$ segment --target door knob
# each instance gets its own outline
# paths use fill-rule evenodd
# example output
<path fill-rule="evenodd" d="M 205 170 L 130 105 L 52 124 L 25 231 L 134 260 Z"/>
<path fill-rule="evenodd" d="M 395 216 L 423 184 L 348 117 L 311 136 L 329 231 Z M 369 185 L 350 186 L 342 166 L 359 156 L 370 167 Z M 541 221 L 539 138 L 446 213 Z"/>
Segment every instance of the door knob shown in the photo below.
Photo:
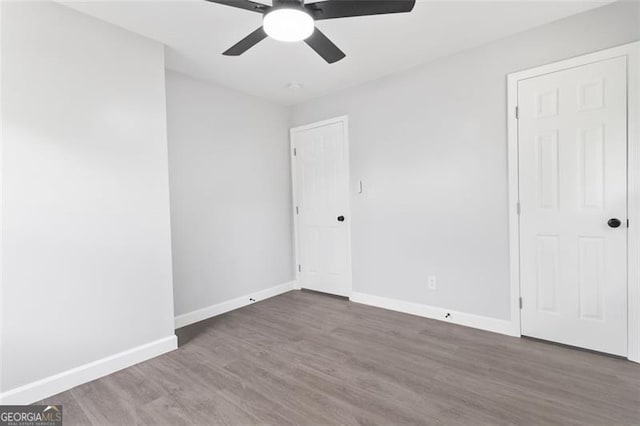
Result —
<path fill-rule="evenodd" d="M 619 219 L 615 218 L 610 218 L 607 223 L 609 227 L 613 228 L 617 228 L 621 225 L 621 221 Z"/>
<path fill-rule="evenodd" d="M 344 216 L 338 216 L 337 219 L 339 222 L 343 222 L 345 220 Z"/>

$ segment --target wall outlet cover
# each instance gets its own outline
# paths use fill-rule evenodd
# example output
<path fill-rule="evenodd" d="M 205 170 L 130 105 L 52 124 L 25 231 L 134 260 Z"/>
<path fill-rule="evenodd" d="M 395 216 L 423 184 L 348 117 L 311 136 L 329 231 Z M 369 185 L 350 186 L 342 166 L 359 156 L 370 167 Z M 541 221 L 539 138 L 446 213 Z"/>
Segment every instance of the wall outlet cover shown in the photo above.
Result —
<path fill-rule="evenodd" d="M 437 288 L 437 283 L 436 276 L 432 275 L 429 275 L 427 280 L 428 288 L 431 290 L 436 290 Z"/>

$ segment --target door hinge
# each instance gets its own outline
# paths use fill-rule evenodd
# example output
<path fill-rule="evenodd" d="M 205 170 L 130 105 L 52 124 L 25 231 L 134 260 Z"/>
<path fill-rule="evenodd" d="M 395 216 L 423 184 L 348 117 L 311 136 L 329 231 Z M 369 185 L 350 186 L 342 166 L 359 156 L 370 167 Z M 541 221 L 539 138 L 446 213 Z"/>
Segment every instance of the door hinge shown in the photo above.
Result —
<path fill-rule="evenodd" d="M 298 272 L 301 272 L 301 266 L 299 263 L 298 268 Z"/>
<path fill-rule="evenodd" d="M 293 149 L 293 156 L 297 156 L 297 151 L 295 147 Z"/>
<path fill-rule="evenodd" d="M 518 201 L 516 205 L 517 216 L 518 215 L 522 214 L 521 213 L 521 205 L 519 201 Z"/>
<path fill-rule="evenodd" d="M 297 206 L 296 205 L 295 209 L 297 216 L 299 213 L 299 207 Z"/>
<path fill-rule="evenodd" d="M 631 227 L 630 226 L 630 222 L 629 219 L 627 219 L 626 224 L 627 224 L 627 228 Z"/>
<path fill-rule="evenodd" d="M 522 297 L 519 297 L 519 309 L 522 309 L 523 307 L 523 301 Z"/>
<path fill-rule="evenodd" d="M 517 105 L 515 108 L 515 118 L 518 119 L 519 119 L 519 108 Z"/>

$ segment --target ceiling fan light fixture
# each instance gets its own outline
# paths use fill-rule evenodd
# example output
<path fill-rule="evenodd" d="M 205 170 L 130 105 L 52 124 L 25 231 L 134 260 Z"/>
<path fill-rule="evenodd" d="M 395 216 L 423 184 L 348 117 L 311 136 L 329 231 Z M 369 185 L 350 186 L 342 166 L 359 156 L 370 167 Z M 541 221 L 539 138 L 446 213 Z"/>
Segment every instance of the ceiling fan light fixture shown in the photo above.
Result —
<path fill-rule="evenodd" d="M 266 13 L 263 19 L 263 26 L 264 30 L 269 37 L 280 41 L 291 42 L 302 41 L 309 37 L 314 32 L 314 21 L 311 15 L 303 10 L 295 8 L 279 8 Z"/>

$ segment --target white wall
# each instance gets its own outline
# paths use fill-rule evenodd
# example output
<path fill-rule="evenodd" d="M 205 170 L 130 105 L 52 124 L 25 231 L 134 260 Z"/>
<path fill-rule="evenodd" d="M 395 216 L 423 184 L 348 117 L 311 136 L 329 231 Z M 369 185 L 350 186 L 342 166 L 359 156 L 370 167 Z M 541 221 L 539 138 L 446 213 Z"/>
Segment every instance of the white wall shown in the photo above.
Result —
<path fill-rule="evenodd" d="M 217 86 L 195 80 L 178 73 L 167 72 L 167 102 L 173 253 L 175 314 L 182 315 L 293 280 L 290 172 L 288 140 L 289 109 Z"/>
<path fill-rule="evenodd" d="M 349 114 L 350 126 L 352 189 L 352 239 L 354 291 L 502 319 L 510 319 L 509 299 L 507 188 L 506 74 L 528 68 L 640 39 L 640 2 L 625 2 L 603 7 L 401 73 L 293 107 L 293 124 L 299 125 L 345 114 Z M 427 277 L 431 274 L 437 275 L 437 291 L 427 290 Z M 364 195 L 357 195 L 355 185 L 361 178 L 364 183 Z"/>
<path fill-rule="evenodd" d="M 2 381 L 0 389 L 14 401 L 28 402 L 43 392 L 29 388 L 33 383 L 101 359 L 152 342 L 173 340 L 173 311 L 163 46 L 51 2 L 4 2 L 2 17 L 2 176 L 3 184 L 2 217 Z M 68 386 L 78 378 L 78 370 L 73 370 L 75 377 L 64 376 Z M 95 369 L 81 372 L 87 380 L 95 373 Z M 25 384 L 27 389 L 20 395 L 11 393 Z"/>

